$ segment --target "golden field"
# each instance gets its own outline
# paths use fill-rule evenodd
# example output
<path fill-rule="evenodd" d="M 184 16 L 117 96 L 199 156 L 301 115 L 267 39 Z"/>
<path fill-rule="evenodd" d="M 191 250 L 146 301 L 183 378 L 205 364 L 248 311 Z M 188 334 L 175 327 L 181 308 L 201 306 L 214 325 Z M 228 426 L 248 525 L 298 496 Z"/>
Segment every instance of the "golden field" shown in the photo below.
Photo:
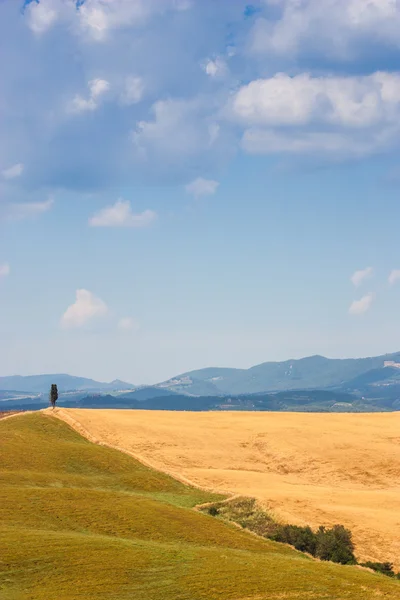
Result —
<path fill-rule="evenodd" d="M 221 500 L 221 496 L 186 485 L 161 472 L 149 468 L 122 452 L 92 443 L 55 418 L 57 411 L 44 411 L 0 420 L 0 600 L 318 600 L 398 600 L 400 596 L 400 581 L 354 566 L 346 566 L 315 560 L 287 546 L 253 535 L 229 523 L 194 509 L 197 505 Z"/>
<path fill-rule="evenodd" d="M 57 414 L 90 438 L 129 452 L 142 461 L 177 478 L 214 491 L 254 496 L 270 509 L 277 519 L 294 524 L 329 525 L 340 523 L 352 530 L 359 560 L 392 561 L 400 570 L 400 414 L 326 414 L 215 412 L 201 413 L 153 411 L 58 409 Z"/>

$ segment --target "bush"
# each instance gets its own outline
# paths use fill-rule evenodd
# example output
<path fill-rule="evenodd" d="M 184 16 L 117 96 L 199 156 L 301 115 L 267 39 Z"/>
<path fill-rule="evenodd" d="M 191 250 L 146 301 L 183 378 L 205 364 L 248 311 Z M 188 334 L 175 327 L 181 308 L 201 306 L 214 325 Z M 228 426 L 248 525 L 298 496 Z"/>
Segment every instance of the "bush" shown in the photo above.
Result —
<path fill-rule="evenodd" d="M 228 502 L 214 504 L 206 509 L 211 516 L 219 516 L 227 520 L 232 521 L 257 534 L 277 542 L 286 543 L 294 547 L 299 551 L 308 553 L 313 556 L 325 561 L 330 561 L 343 564 L 358 564 L 354 555 L 354 548 L 351 532 L 342 525 L 335 525 L 331 530 L 321 526 L 315 533 L 309 526 L 283 525 L 275 522 L 268 513 L 261 509 L 254 498 L 248 498 L 240 497 Z M 392 569 L 388 569 L 389 563 L 376 563 L 387 566 L 381 568 L 380 572 L 387 573 Z"/>
<path fill-rule="evenodd" d="M 323 527 L 319 528 L 316 534 L 317 545 L 316 548 L 316 556 L 322 560 L 335 562 L 342 564 L 356 564 L 357 562 L 354 553 L 354 546 L 352 540 L 352 533 L 342 525 L 336 525 L 331 529 L 327 529 Z"/>
<path fill-rule="evenodd" d="M 270 540 L 288 544 L 295 547 L 298 551 L 306 552 L 314 556 L 316 553 L 317 541 L 315 533 L 311 529 L 310 527 L 303 527 L 292 525 L 278 525 L 275 532 L 268 536 Z"/>
<path fill-rule="evenodd" d="M 356 560 L 354 554 L 351 532 L 340 525 L 336 525 L 331 529 L 320 527 L 316 533 L 309 527 L 303 527 L 292 525 L 276 525 L 274 531 L 268 536 L 271 540 L 288 544 L 300 551 L 308 553 L 323 560 L 344 564 L 356 564 Z"/>
<path fill-rule="evenodd" d="M 214 517 L 218 515 L 219 513 L 219 511 L 217 507 L 215 506 L 210 506 L 208 509 L 208 514 Z"/>
<path fill-rule="evenodd" d="M 394 571 L 393 570 L 393 564 L 389 562 L 383 562 L 383 563 L 367 561 L 368 562 L 362 563 L 361 562 L 361 566 L 366 567 L 384 575 L 391 577 L 396 577 L 396 575 Z"/>

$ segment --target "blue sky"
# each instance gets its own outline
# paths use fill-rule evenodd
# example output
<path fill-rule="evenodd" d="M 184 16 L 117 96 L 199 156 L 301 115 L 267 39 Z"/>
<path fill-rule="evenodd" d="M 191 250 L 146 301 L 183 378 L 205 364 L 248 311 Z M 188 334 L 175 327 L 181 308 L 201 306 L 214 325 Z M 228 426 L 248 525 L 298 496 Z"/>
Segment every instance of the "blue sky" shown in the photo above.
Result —
<path fill-rule="evenodd" d="M 400 255 L 399 251 L 400 115 L 400 2 L 396 0 L 220 0 L 84 0 L 45 0 L 26 2 L 0 1 L 0 375 L 64 372 L 106 380 L 121 378 L 135 383 L 156 382 L 185 371 L 208 366 L 247 367 L 261 362 L 321 354 L 333 357 L 364 356 L 399 350 Z"/>

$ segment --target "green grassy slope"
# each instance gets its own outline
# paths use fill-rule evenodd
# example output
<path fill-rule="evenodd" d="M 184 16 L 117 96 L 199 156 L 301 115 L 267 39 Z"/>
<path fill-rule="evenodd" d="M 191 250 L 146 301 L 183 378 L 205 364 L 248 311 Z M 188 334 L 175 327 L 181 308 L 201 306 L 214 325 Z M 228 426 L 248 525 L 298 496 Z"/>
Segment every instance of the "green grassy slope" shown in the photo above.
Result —
<path fill-rule="evenodd" d="M 284 546 L 257 538 L 223 522 L 192 510 L 193 505 L 217 499 L 214 495 L 191 488 L 143 466 L 126 455 L 88 442 L 63 423 L 45 414 L 19 416 L 0 422 L 0 600 L 218 600 L 296 600 L 366 600 L 378 597 L 393 600 L 400 598 L 400 583 L 356 568 L 316 562 Z"/>

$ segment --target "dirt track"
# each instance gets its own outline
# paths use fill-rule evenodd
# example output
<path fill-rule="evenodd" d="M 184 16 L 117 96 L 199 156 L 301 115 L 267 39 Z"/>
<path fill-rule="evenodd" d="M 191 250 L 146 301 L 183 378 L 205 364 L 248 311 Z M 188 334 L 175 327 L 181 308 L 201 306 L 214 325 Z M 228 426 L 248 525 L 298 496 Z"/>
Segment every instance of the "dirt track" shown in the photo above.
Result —
<path fill-rule="evenodd" d="M 279 518 L 288 522 L 315 526 L 342 523 L 353 531 L 359 559 L 390 560 L 400 569 L 400 414 L 346 414 L 242 413 L 194 413 L 186 412 L 58 409 L 58 416 L 79 422 L 82 433 L 89 432 L 93 439 L 127 451 L 148 464 L 200 486 L 216 490 L 258 497 Z"/>

